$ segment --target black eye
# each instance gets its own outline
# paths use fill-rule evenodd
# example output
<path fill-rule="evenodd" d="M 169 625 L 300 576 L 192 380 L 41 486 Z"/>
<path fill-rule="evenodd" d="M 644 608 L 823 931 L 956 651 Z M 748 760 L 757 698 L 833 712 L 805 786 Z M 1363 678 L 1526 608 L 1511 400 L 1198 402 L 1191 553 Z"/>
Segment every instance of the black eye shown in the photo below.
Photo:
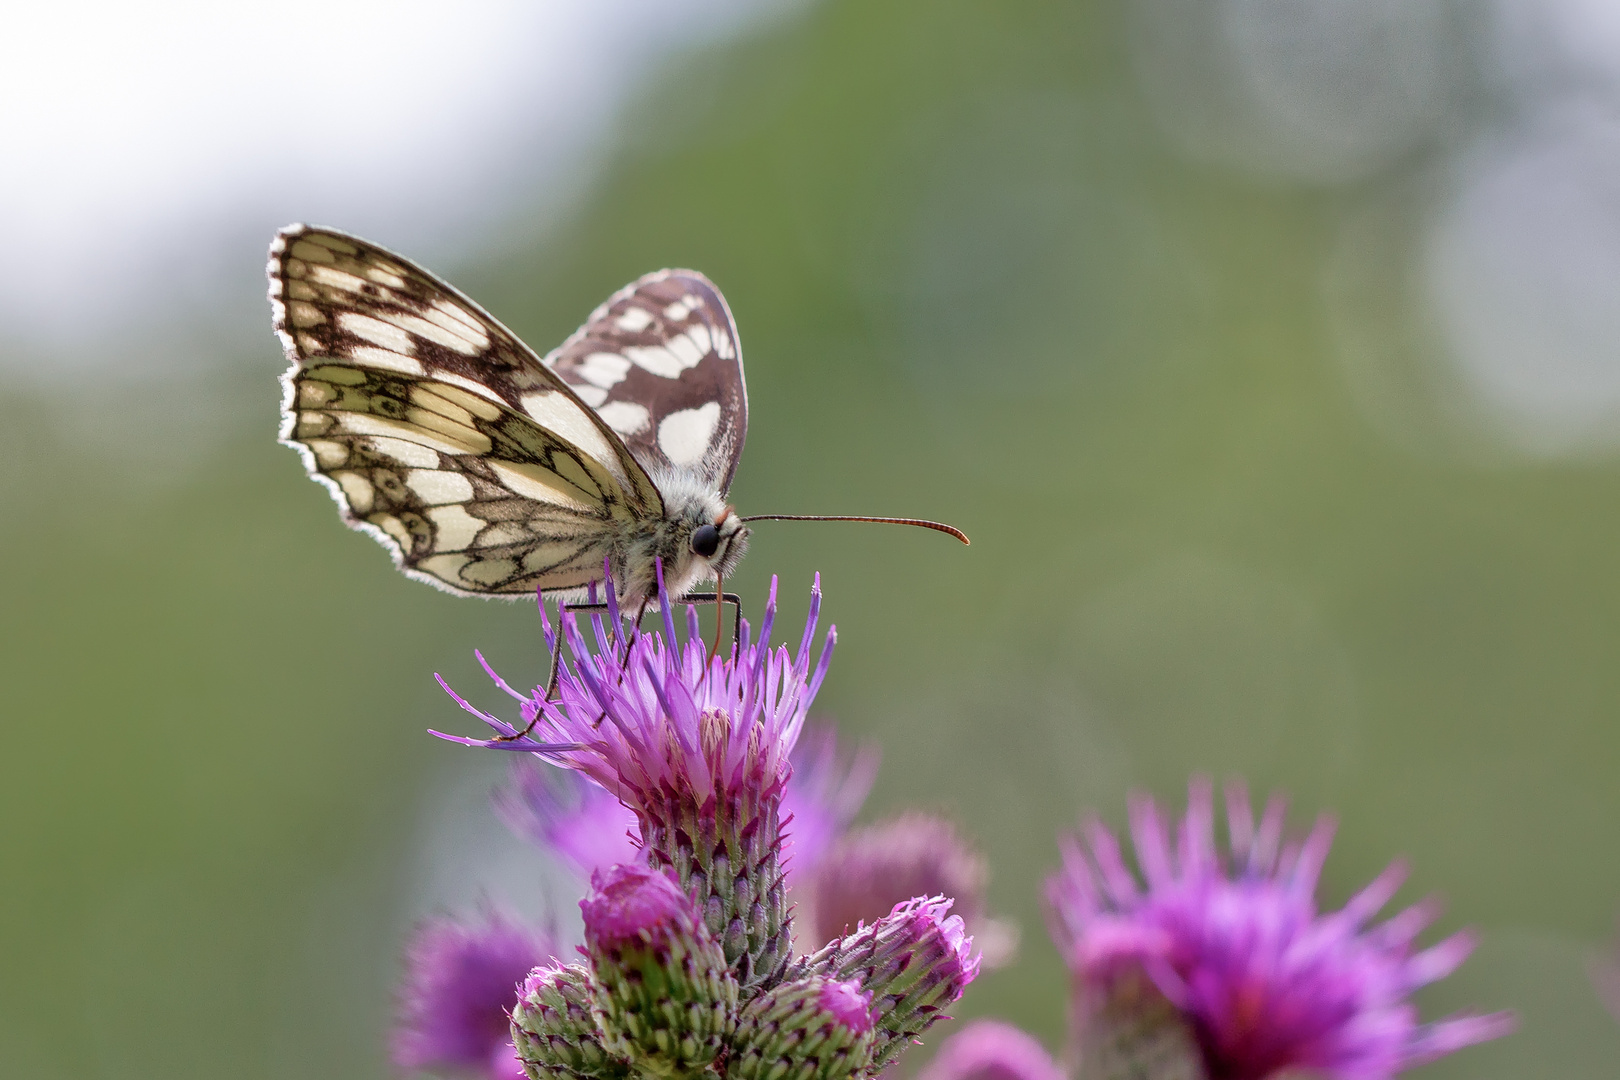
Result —
<path fill-rule="evenodd" d="M 720 536 L 718 528 L 712 524 L 705 524 L 694 530 L 690 538 L 690 548 L 696 554 L 706 558 L 714 555 L 718 548 Z"/>

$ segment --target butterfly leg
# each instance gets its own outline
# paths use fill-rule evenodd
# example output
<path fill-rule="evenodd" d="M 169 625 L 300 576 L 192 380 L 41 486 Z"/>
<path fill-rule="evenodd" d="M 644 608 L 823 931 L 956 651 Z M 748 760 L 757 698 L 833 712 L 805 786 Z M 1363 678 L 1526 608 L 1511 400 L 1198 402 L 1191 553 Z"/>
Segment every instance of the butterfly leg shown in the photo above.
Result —
<path fill-rule="evenodd" d="M 552 652 L 543 700 L 548 702 L 553 700 L 561 670 L 563 644 L 560 635 L 556 645 Z M 608 605 L 601 602 L 589 602 L 573 603 L 561 602 L 559 606 L 559 624 L 568 613 L 579 612 L 608 611 Z M 522 730 L 506 736 L 496 736 L 494 741 L 501 742 L 515 741 L 527 737 L 538 723 L 542 711 L 537 710 L 534 718 Z"/>
<path fill-rule="evenodd" d="M 732 605 L 734 612 L 734 642 L 740 641 L 741 627 L 741 597 L 733 593 L 689 594 L 670 602 L 677 604 L 692 604 L 703 602 Z M 622 681 L 630 650 L 639 634 L 640 623 L 650 604 L 650 598 L 642 601 L 625 639 L 625 648 L 620 661 L 620 680 Z M 548 702 L 553 700 L 561 670 L 563 645 L 560 639 L 552 653 L 550 667 L 543 700 Z M 564 603 L 559 604 L 559 621 L 570 612 L 597 612 L 610 610 L 608 605 L 600 602 Z M 494 741 L 505 742 L 519 740 L 529 735 L 538 723 L 541 714 L 538 709 L 535 716 L 522 730 L 507 736 L 496 736 Z M 605 718 L 604 714 L 596 719 L 597 725 Z"/>
<path fill-rule="evenodd" d="M 707 594 L 688 594 L 677 599 L 672 603 L 681 604 L 714 603 L 718 606 L 722 604 L 731 604 L 734 610 L 734 643 L 740 642 L 741 626 L 741 597 L 736 593 L 724 592 L 717 595 L 713 593 Z"/>
<path fill-rule="evenodd" d="M 626 672 L 630 651 L 635 643 L 639 636 L 640 625 L 650 603 L 650 598 L 642 600 L 635 617 L 626 636 L 624 649 L 619 659 L 619 673 L 616 685 L 622 685 Z M 592 723 L 593 728 L 598 727 L 606 715 L 604 711 Z"/>

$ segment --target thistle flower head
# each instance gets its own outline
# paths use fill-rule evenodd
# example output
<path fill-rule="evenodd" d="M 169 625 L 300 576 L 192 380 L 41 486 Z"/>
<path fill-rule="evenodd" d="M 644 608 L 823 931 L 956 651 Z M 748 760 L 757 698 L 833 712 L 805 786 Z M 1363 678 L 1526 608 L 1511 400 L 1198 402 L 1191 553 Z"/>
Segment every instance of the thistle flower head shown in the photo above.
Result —
<path fill-rule="evenodd" d="M 1143 797 L 1131 804 L 1132 834 L 1145 886 L 1126 868 L 1115 836 L 1096 822 L 1064 845 L 1064 869 L 1049 881 L 1054 937 L 1074 974 L 1082 1009 L 1104 1007 L 1115 987 L 1137 987 L 1145 977 L 1192 1029 L 1210 1080 L 1260 1080 L 1290 1069 L 1318 1071 L 1341 1080 L 1377 1080 L 1511 1030 L 1508 1015 L 1462 1016 L 1420 1025 L 1411 992 L 1452 972 L 1474 947 L 1466 931 L 1416 952 L 1412 942 L 1437 914 L 1433 903 L 1419 904 L 1374 927 L 1367 925 L 1404 879 L 1404 867 L 1394 864 L 1335 913 L 1318 913 L 1313 893 L 1333 835 L 1331 822 L 1321 820 L 1302 844 L 1283 843 L 1283 800 L 1273 798 L 1257 828 L 1247 793 L 1238 785 L 1228 791 L 1230 850 L 1224 857 L 1215 847 L 1211 788 L 1196 780 L 1174 845 L 1159 806 Z"/>
<path fill-rule="evenodd" d="M 826 674 L 837 634 L 830 628 L 814 667 L 810 660 L 821 600 L 819 574 L 812 589 L 809 613 L 797 652 L 768 645 L 777 607 L 774 578 L 757 642 L 746 622 L 730 655 L 709 656 L 694 609 L 688 607 L 686 640 L 679 636 L 669 604 L 662 605 L 663 633 L 630 631 L 628 644 L 607 632 L 600 614 L 591 619 L 596 651 L 589 650 L 572 613 L 561 623 L 568 647 L 553 700 L 541 690 L 520 696 L 490 670 L 497 684 L 520 700 L 528 735 L 456 697 L 463 707 L 484 719 L 505 740 L 450 739 L 467 744 L 533 752 L 584 774 L 635 812 L 649 866 L 672 868 L 745 988 L 779 976 L 791 954 L 791 920 L 780 862 L 780 810 L 793 752 L 810 706 Z M 608 618 L 617 633 L 623 624 L 611 587 L 607 595 Z M 556 636 L 546 621 L 547 639 L 555 649 Z"/>
<path fill-rule="evenodd" d="M 512 1037 L 520 1059 L 529 1066 L 529 1076 L 552 1080 L 607 1080 L 629 1076 L 629 1064 L 612 1053 L 596 1020 L 590 972 L 582 966 L 552 962 L 532 970 L 519 990 L 517 1003 L 512 1012 Z"/>
<path fill-rule="evenodd" d="M 695 609 L 688 607 L 684 642 L 669 604 L 662 605 L 663 632 L 636 632 L 627 649 L 598 614 L 591 619 L 595 648 L 592 652 L 572 612 L 561 620 L 566 652 L 554 700 L 546 701 L 542 687 L 530 695 L 518 695 L 491 671 L 498 684 L 519 699 L 527 736 L 506 741 L 451 738 L 461 743 L 537 753 L 585 774 L 639 813 L 669 798 L 700 805 L 745 789 L 778 800 L 790 772 L 789 758 L 830 661 L 836 634 L 830 627 L 822 651 L 812 668 L 811 649 L 819 616 L 821 595 L 819 574 L 813 586 L 809 614 L 797 652 L 768 645 L 777 607 L 774 578 L 757 641 L 747 621 L 731 654 L 709 657 Z M 445 687 L 458 702 L 505 737 L 520 730 L 473 707 Z M 623 625 L 611 585 L 606 596 L 615 632 Z M 556 649 L 556 634 L 540 605 L 549 647 Z"/>
<path fill-rule="evenodd" d="M 489 912 L 479 923 L 467 924 L 443 917 L 427 921 L 418 928 L 406 956 L 407 973 L 401 993 L 400 1017 L 392 1039 L 394 1062 L 406 1069 L 460 1070 L 480 1074 L 494 1080 L 520 1080 L 525 1075 L 511 1043 L 508 1015 L 518 1001 L 519 987 L 531 970 L 551 958 L 556 948 L 548 936 L 497 912 Z"/>
<path fill-rule="evenodd" d="M 935 1055 L 918 1075 L 918 1080 L 1065 1080 L 1064 1072 L 1038 1040 L 1015 1026 L 996 1020 L 979 1020 L 968 1025 L 944 1041 Z"/>
<path fill-rule="evenodd" d="M 779 983 L 752 1000 L 740 1016 L 726 1073 L 728 1080 L 851 1080 L 869 1075 L 877 1032 L 871 1005 L 872 994 L 850 981 L 811 976 Z"/>

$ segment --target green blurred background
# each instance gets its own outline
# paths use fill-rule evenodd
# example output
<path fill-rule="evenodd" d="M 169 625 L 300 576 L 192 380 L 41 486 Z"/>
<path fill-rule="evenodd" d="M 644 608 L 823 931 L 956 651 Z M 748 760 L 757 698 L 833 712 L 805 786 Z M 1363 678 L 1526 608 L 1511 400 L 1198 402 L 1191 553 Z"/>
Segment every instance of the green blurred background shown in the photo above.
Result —
<path fill-rule="evenodd" d="M 1363 77 L 1290 96 L 1294 135 L 1267 136 L 1266 112 L 1211 91 L 1203 40 L 1185 3 L 832 0 L 664 59 L 613 122 L 602 170 L 566 209 L 522 191 L 497 218 L 546 226 L 437 267 L 543 351 L 624 281 L 663 265 L 697 266 L 724 288 L 742 331 L 754 423 L 732 496 L 740 511 L 935 515 L 971 534 L 971 548 L 905 529 L 761 523 L 735 585 L 756 609 L 771 574 L 781 574 L 791 626 L 819 570 L 841 645 L 819 709 L 885 753 L 866 819 L 916 804 L 950 813 L 991 853 L 994 905 L 1023 924 L 1021 960 L 975 985 L 958 1014 L 1009 1018 L 1058 1043 L 1066 980 L 1044 934 L 1037 887 L 1055 861 L 1054 835 L 1090 808 L 1119 823 L 1130 789 L 1177 802 L 1195 771 L 1291 794 L 1300 826 L 1327 810 L 1342 822 L 1323 891 L 1335 905 L 1397 855 L 1415 867 L 1402 899 L 1442 894 L 1446 929 L 1472 924 L 1484 934 L 1477 957 L 1421 999 L 1429 1015 L 1464 1006 L 1518 1009 L 1522 1032 L 1421 1071 L 1427 1077 L 1615 1076 L 1620 1034 L 1587 981 L 1619 909 L 1620 479 L 1600 417 L 1527 428 L 1445 356 L 1413 282 L 1413 237 L 1460 203 L 1452 185 L 1478 134 L 1514 121 L 1484 66 L 1490 27 L 1450 4 L 1365 5 L 1402 80 L 1346 140 L 1309 108 L 1346 102 Z M 502 763 L 432 740 L 428 726 L 470 730 L 431 675 L 495 705 L 471 654 L 479 646 L 512 681 L 539 678 L 543 656 L 533 607 L 453 599 L 397 575 L 375 543 L 340 527 L 330 501 L 274 439 L 281 358 L 265 311 L 255 332 L 192 327 L 179 346 L 211 362 L 52 382 L 27 376 L 59 355 L 36 344 L 12 344 L 0 401 L 0 672 L 9 718 L 1 762 L 0 1074 L 18 1077 L 379 1077 L 403 934 L 423 911 L 492 894 L 571 915 L 556 876 L 524 863 L 482 802 Z M 1344 73 L 1301 50 L 1304 3 L 1234 4 L 1276 31 L 1304 86 Z M 234 223 L 229 308 L 254 304 L 269 219 Z"/>

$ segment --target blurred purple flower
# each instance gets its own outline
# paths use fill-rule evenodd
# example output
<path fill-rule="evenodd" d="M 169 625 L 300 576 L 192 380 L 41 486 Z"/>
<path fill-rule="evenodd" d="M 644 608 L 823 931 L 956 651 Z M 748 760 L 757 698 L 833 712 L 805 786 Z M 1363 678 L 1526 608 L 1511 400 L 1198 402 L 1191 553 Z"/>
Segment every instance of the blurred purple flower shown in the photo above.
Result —
<path fill-rule="evenodd" d="M 400 994 L 400 1014 L 392 1039 L 393 1059 L 400 1067 L 416 1070 L 457 1070 L 497 1080 L 522 1080 L 524 1072 L 511 1043 L 509 1015 L 518 1000 L 518 989 L 533 968 L 547 962 L 558 951 L 548 935 L 492 910 L 474 925 L 441 916 L 419 925 L 407 950 L 405 979 Z"/>
<path fill-rule="evenodd" d="M 1159 806 L 1143 796 L 1131 802 L 1132 830 L 1146 891 L 1124 864 L 1115 836 L 1097 822 L 1063 844 L 1064 869 L 1048 882 L 1055 938 L 1075 977 L 1080 1017 L 1104 1004 L 1112 987 L 1147 979 L 1184 1018 L 1196 1038 L 1210 1080 L 1261 1080 L 1289 1069 L 1316 1070 L 1341 1080 L 1378 1080 L 1512 1030 L 1510 1014 L 1466 1015 L 1420 1025 L 1410 993 L 1453 972 L 1472 950 L 1474 940 L 1466 931 L 1416 953 L 1412 942 L 1437 914 L 1433 902 L 1413 906 L 1374 928 L 1365 925 L 1392 896 L 1405 876 L 1404 866 L 1394 864 L 1335 913 L 1319 914 L 1313 896 L 1331 840 L 1333 823 L 1322 818 L 1302 844 L 1282 844 L 1284 801 L 1274 797 L 1256 829 L 1247 791 L 1238 784 L 1228 789 L 1230 859 L 1215 850 L 1211 785 L 1195 779 L 1174 851 Z"/>
<path fill-rule="evenodd" d="M 944 1041 L 932 1059 L 918 1074 L 917 1080 L 1065 1080 L 1065 1073 L 1037 1039 L 1015 1026 L 995 1020 L 978 1020 L 968 1025 Z"/>
<path fill-rule="evenodd" d="M 497 815 L 517 836 L 526 839 L 559 858 L 578 876 L 587 880 L 595 870 L 617 864 L 637 863 L 643 860 L 636 814 L 615 796 L 577 772 L 550 766 L 538 760 L 527 759 L 514 762 L 508 783 L 494 792 L 493 801 Z"/>
<path fill-rule="evenodd" d="M 876 778 L 880 756 L 874 748 L 862 747 L 850 754 L 842 751 L 834 727 L 817 725 L 807 726 L 791 756 L 792 772 L 783 796 L 782 815 L 786 854 L 785 867 L 790 882 L 812 871 L 858 813 Z"/>
<path fill-rule="evenodd" d="M 803 921 L 811 947 L 818 946 L 864 922 L 872 923 L 888 914 L 896 905 L 916 897 L 943 895 L 954 898 L 956 911 L 983 954 L 984 962 L 993 967 L 1009 958 L 1016 944 L 1016 930 L 1009 924 L 988 918 L 986 908 L 987 865 L 983 856 L 964 840 L 950 820 L 920 812 L 908 812 L 888 821 L 854 830 L 837 841 L 808 879 L 802 879 Z"/>

